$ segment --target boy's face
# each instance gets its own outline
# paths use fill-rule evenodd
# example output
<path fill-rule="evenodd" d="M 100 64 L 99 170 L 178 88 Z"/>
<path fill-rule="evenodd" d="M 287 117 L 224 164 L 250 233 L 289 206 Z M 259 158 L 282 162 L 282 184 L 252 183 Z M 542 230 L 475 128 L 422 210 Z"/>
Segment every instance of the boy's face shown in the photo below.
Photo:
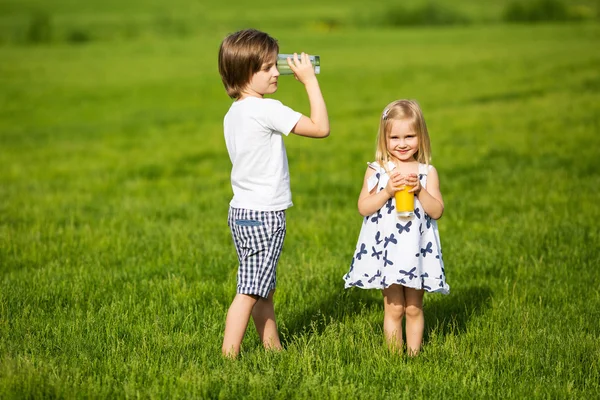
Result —
<path fill-rule="evenodd" d="M 266 94 L 271 94 L 277 92 L 277 86 L 278 78 L 280 74 L 276 66 L 276 55 L 275 57 L 262 65 L 261 70 L 253 74 L 249 83 L 243 92 L 247 96 L 262 97 Z"/>

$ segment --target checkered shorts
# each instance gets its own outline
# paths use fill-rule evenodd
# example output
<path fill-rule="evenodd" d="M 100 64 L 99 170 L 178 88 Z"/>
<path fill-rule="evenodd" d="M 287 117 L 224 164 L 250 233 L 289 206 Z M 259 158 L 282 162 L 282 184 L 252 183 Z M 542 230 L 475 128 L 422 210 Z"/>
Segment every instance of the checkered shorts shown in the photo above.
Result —
<path fill-rule="evenodd" d="M 259 211 L 229 207 L 228 222 L 236 249 L 239 262 L 237 278 L 237 293 L 258 295 L 264 298 L 268 297 L 269 292 L 275 289 L 276 283 L 276 269 L 283 245 L 286 232 L 286 224 L 285 211 Z"/>

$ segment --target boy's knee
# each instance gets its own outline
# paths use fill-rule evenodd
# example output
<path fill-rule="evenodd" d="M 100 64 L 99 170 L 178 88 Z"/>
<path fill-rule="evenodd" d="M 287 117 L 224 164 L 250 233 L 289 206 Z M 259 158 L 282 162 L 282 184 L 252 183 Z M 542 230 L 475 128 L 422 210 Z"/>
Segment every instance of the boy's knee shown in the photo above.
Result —
<path fill-rule="evenodd" d="M 260 298 L 261 297 L 256 295 L 250 294 L 242 294 L 238 293 L 235 298 L 234 301 L 241 305 L 242 304 L 252 307 L 257 303 Z"/>

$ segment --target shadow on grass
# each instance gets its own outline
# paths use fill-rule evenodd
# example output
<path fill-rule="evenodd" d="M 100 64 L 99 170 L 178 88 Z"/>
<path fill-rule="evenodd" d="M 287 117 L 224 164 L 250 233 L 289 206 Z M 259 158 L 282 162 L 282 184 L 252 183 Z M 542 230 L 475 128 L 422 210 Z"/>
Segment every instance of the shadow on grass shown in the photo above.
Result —
<path fill-rule="evenodd" d="M 311 302 L 308 303 L 306 308 L 298 312 L 293 313 L 291 317 L 286 317 L 280 325 L 282 336 L 282 344 L 285 348 L 296 339 L 294 338 L 307 334 L 314 334 L 319 335 L 323 333 L 327 326 L 334 322 L 338 322 L 342 321 L 348 317 L 357 317 L 363 313 L 379 312 L 383 313 L 383 304 L 381 294 L 377 291 L 353 290 L 346 290 L 342 287 L 330 291 L 325 295 L 320 295 Z"/>
<path fill-rule="evenodd" d="M 362 314 L 378 313 L 382 316 L 378 318 L 383 325 L 383 301 L 380 291 L 374 290 L 345 290 L 341 288 L 330 292 L 325 296 L 319 296 L 316 302 L 310 302 L 306 308 L 290 317 L 286 317 L 280 325 L 282 336 L 282 344 L 285 348 L 298 337 L 307 334 L 321 335 L 330 323 L 341 322 L 348 318 L 360 318 Z M 486 285 L 453 290 L 449 296 L 430 294 L 425 297 L 435 296 L 431 299 L 426 298 L 424 306 L 425 322 L 424 342 L 427 343 L 433 332 L 438 336 L 443 336 L 448 334 L 457 335 L 464 333 L 468 324 L 469 319 L 483 313 L 490 305 L 492 292 Z"/>
<path fill-rule="evenodd" d="M 469 320 L 474 316 L 480 315 L 489 307 L 491 300 L 492 292 L 490 288 L 486 286 L 477 286 L 475 287 L 469 287 L 453 290 L 448 296 L 442 296 L 438 299 L 433 300 L 429 302 L 425 299 L 424 309 L 425 319 L 425 323 L 424 342 L 427 343 L 433 331 L 438 336 L 444 336 L 448 334 L 457 335 L 465 332 Z"/>

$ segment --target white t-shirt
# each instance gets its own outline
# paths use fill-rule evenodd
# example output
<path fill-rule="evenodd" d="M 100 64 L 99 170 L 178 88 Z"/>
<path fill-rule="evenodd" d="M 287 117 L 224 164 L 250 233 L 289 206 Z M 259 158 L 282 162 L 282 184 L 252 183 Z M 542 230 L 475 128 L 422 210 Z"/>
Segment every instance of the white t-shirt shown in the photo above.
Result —
<path fill-rule="evenodd" d="M 224 133 L 227 149 L 232 163 L 231 180 L 233 196 L 229 206 L 260 211 L 273 211 L 284 210 L 292 206 L 289 171 L 283 135 L 288 135 L 299 120 L 302 114 L 293 110 L 275 99 L 248 97 L 233 103 L 224 118 Z"/>

